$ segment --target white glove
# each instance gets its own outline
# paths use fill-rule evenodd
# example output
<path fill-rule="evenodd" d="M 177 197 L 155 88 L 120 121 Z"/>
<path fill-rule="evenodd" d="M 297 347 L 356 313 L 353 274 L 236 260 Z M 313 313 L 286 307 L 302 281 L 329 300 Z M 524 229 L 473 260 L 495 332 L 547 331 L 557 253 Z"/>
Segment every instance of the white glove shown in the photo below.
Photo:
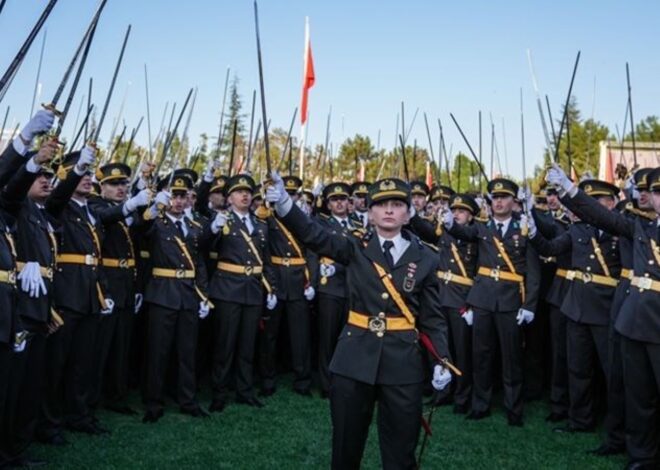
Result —
<path fill-rule="evenodd" d="M 524 323 L 528 324 L 532 322 L 533 321 L 535 316 L 534 312 L 524 309 L 520 308 L 518 314 L 516 318 L 518 325 L 522 325 Z"/>
<path fill-rule="evenodd" d="M 215 234 L 219 233 L 220 229 L 225 226 L 228 218 L 226 214 L 222 212 L 218 212 L 215 217 L 214 221 L 212 222 L 211 229 L 214 234 Z"/>
<path fill-rule="evenodd" d="M 335 274 L 336 270 L 335 266 L 331 264 L 329 264 L 321 263 L 319 269 L 321 276 L 326 278 L 331 277 Z"/>
<path fill-rule="evenodd" d="M 13 349 L 14 352 L 19 353 L 24 351 L 26 347 L 27 341 L 27 333 L 26 331 L 22 331 L 15 334 L 17 340 L 22 337 L 22 339 L 18 342 L 14 342 Z"/>
<path fill-rule="evenodd" d="M 415 207 L 411 204 L 409 208 L 408 213 L 409 219 L 412 219 L 417 213 L 417 211 Z"/>
<path fill-rule="evenodd" d="M 435 364 L 434 369 L 432 383 L 433 388 L 437 391 L 444 390 L 449 383 L 450 383 L 452 379 L 451 374 L 448 369 L 445 368 L 438 364 Z"/>
<path fill-rule="evenodd" d="M 454 218 L 453 213 L 452 211 L 448 209 L 444 209 L 442 213 L 442 222 L 446 229 L 451 229 L 454 223 Z"/>
<path fill-rule="evenodd" d="M 208 302 L 206 301 L 201 301 L 199 305 L 199 309 L 198 314 L 199 312 L 199 318 L 202 319 L 206 318 L 209 314 L 210 310 L 210 306 Z"/>
<path fill-rule="evenodd" d="M 306 300 L 311 301 L 314 299 L 315 295 L 315 291 L 313 287 L 312 286 L 308 286 L 304 291 L 304 298 L 305 296 Z"/>
<path fill-rule="evenodd" d="M 316 184 L 312 190 L 312 194 L 316 197 L 318 197 L 322 192 L 324 187 L 322 183 L 321 184 L 320 182 Z"/>
<path fill-rule="evenodd" d="M 310 216 L 312 211 L 310 205 L 306 203 L 304 199 L 302 198 L 301 198 L 296 201 L 296 205 L 308 216 Z"/>
<path fill-rule="evenodd" d="M 100 314 L 104 315 L 108 315 L 112 314 L 115 305 L 113 300 L 109 298 L 105 299 L 106 308 L 101 310 Z"/>
<path fill-rule="evenodd" d="M 288 201 L 290 198 L 284 187 L 283 181 L 281 177 L 277 171 L 273 171 L 271 175 L 272 184 L 268 185 L 265 196 L 265 200 L 271 203 L 281 205 Z"/>
<path fill-rule="evenodd" d="M 137 178 L 136 185 L 137 189 L 142 190 L 148 187 L 148 184 L 141 175 Z"/>
<path fill-rule="evenodd" d="M 159 192 L 158 192 L 154 200 L 156 206 L 159 207 L 157 206 L 169 207 L 170 203 L 171 194 L 169 192 L 165 191 L 161 191 Z"/>
<path fill-rule="evenodd" d="M 266 302 L 266 306 L 268 310 L 274 310 L 277 304 L 277 299 L 276 295 L 272 293 L 267 295 Z"/>
<path fill-rule="evenodd" d="M 462 314 L 462 317 L 468 326 L 472 326 L 473 324 L 473 319 L 474 313 L 472 309 L 468 309 L 465 313 Z"/>
<path fill-rule="evenodd" d="M 38 262 L 27 262 L 21 271 L 18 275 L 18 279 L 21 280 L 21 288 L 23 292 L 28 293 L 30 297 L 35 298 L 39 297 L 41 295 L 47 295 L 47 290 L 43 278 L 40 271 L 40 266 Z"/>
<path fill-rule="evenodd" d="M 553 163 L 551 168 L 547 171 L 546 176 L 546 180 L 548 184 L 562 188 L 565 192 L 570 192 L 573 187 L 574 187 L 574 183 L 570 180 L 563 170 L 555 163 Z"/>
<path fill-rule="evenodd" d="M 138 207 L 147 206 L 149 203 L 151 197 L 151 193 L 150 189 L 142 189 L 133 197 L 127 200 L 124 207 L 128 213 L 135 211 Z"/>
<path fill-rule="evenodd" d="M 85 173 L 89 168 L 95 164 L 96 160 L 96 149 L 87 145 L 81 150 L 79 159 L 75 166 L 75 170 L 78 175 Z"/>
<path fill-rule="evenodd" d="M 141 308 L 141 307 L 143 303 L 143 294 L 139 293 L 135 293 L 134 309 L 134 313 L 137 314 Z"/>
<path fill-rule="evenodd" d="M 53 126 L 55 117 L 53 112 L 49 110 L 39 110 L 28 122 L 22 130 L 20 134 L 25 141 L 32 141 L 35 136 L 48 132 Z"/>
<path fill-rule="evenodd" d="M 535 237 L 537 233 L 537 228 L 535 220 L 531 212 L 529 212 L 524 216 L 528 227 L 528 236 L 530 239 Z M 521 215 L 521 219 L 522 221 L 522 217 Z"/>
<path fill-rule="evenodd" d="M 203 181 L 207 183 L 211 183 L 213 181 L 214 175 L 214 161 L 215 160 L 211 159 L 207 162 L 203 175 Z"/>

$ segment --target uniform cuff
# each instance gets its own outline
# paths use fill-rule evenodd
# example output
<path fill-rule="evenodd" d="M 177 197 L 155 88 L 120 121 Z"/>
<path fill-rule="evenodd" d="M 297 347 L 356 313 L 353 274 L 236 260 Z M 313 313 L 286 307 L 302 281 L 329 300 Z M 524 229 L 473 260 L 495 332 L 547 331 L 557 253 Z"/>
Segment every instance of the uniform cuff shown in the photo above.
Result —
<path fill-rule="evenodd" d="M 287 215 L 290 211 L 293 205 L 293 200 L 289 197 L 282 203 L 276 203 L 275 207 L 277 214 L 279 217 L 283 217 Z"/>
<path fill-rule="evenodd" d="M 38 173 L 41 169 L 41 165 L 37 164 L 34 160 L 34 158 L 31 158 L 27 161 L 26 166 L 26 170 L 30 173 Z"/>
<path fill-rule="evenodd" d="M 21 136 L 20 135 L 15 138 L 14 139 L 12 144 L 13 146 L 15 151 L 22 156 L 24 156 L 27 152 L 28 148 L 27 147 L 24 143 Z"/>

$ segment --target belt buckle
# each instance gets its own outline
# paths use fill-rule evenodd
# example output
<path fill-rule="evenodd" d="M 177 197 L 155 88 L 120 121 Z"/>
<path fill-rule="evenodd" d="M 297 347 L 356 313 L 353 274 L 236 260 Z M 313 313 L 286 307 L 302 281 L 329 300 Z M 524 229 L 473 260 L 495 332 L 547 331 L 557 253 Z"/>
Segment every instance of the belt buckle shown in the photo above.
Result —
<path fill-rule="evenodd" d="M 118 264 L 120 268 L 124 269 L 128 269 L 129 267 L 129 263 L 127 259 L 120 259 Z"/>
<path fill-rule="evenodd" d="M 185 276 L 185 270 L 183 269 L 176 269 L 175 271 L 175 275 L 176 279 L 183 279 Z"/>
<path fill-rule="evenodd" d="M 445 282 L 446 283 L 450 282 L 453 276 L 454 275 L 450 272 L 448 271 L 444 273 L 443 278 L 443 279 Z"/>
<path fill-rule="evenodd" d="M 368 321 L 368 327 L 369 331 L 382 334 L 386 331 L 386 320 L 378 317 L 370 317 Z"/>
<path fill-rule="evenodd" d="M 254 267 L 252 266 L 244 266 L 244 271 L 245 275 L 249 276 L 253 273 L 254 269 Z"/>
<path fill-rule="evenodd" d="M 284 257 L 283 260 L 283 265 L 287 267 L 289 267 L 291 262 L 291 259 L 288 257 Z"/>
<path fill-rule="evenodd" d="M 644 278 L 639 278 L 638 284 L 638 288 L 641 290 L 650 290 L 652 287 L 653 281 L 652 279 L 647 277 L 642 277 Z"/>
<path fill-rule="evenodd" d="M 47 267 L 45 270 L 45 277 L 52 281 L 53 277 L 53 268 L 51 267 Z"/>
<path fill-rule="evenodd" d="M 92 255 L 87 254 L 86 256 L 85 254 L 85 265 L 91 266 L 95 265 L 95 257 Z"/>
<path fill-rule="evenodd" d="M 566 275 L 566 279 L 572 281 L 575 279 L 576 275 L 576 271 L 572 270 L 568 270 Z"/>
<path fill-rule="evenodd" d="M 14 270 L 8 272 L 8 282 L 11 284 L 15 284 L 16 282 L 16 271 L 12 271 Z"/>
<path fill-rule="evenodd" d="M 593 279 L 593 275 L 592 274 L 587 272 L 588 273 L 583 273 L 582 278 L 583 282 L 586 284 L 591 283 Z"/>
<path fill-rule="evenodd" d="M 490 271 L 490 275 L 496 282 L 499 281 L 500 275 L 500 269 L 498 268 L 492 268 Z"/>

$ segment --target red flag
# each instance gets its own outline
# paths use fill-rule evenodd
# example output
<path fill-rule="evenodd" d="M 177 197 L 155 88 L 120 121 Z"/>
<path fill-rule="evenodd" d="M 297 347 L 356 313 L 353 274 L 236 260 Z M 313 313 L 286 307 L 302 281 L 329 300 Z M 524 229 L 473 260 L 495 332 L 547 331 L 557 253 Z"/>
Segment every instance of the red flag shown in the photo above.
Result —
<path fill-rule="evenodd" d="M 433 178 L 431 170 L 430 162 L 427 161 L 426 164 L 426 180 L 425 182 L 430 189 L 433 185 Z"/>
<path fill-rule="evenodd" d="M 305 36 L 304 70 L 301 109 L 301 124 L 305 125 L 308 115 L 308 96 L 309 90 L 315 83 L 315 77 L 309 30 L 309 25 L 306 19 Z"/>

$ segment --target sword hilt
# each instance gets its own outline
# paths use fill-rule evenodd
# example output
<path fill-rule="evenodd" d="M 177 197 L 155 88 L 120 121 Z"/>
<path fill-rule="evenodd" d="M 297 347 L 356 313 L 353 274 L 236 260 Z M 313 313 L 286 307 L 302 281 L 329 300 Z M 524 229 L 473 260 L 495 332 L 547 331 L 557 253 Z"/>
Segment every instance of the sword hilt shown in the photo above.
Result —
<path fill-rule="evenodd" d="M 42 103 L 42 107 L 46 110 L 51 111 L 56 117 L 61 118 L 63 114 L 62 111 L 61 111 L 57 109 L 55 104 L 50 103 L 46 104 Z"/>

